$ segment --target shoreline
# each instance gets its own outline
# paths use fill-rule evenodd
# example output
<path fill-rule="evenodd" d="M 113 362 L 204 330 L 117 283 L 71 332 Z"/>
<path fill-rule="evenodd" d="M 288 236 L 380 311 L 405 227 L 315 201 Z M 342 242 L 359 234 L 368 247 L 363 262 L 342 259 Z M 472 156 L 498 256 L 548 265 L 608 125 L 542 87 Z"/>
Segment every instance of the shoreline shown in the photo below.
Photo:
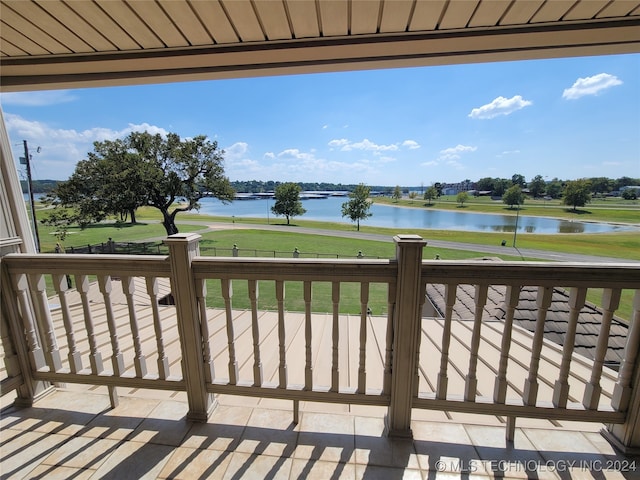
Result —
<path fill-rule="evenodd" d="M 520 217 L 543 218 L 561 221 L 585 223 L 586 224 L 604 224 L 609 225 L 630 227 L 640 229 L 640 223 L 632 223 L 598 220 L 567 219 L 562 217 L 543 215 L 529 215 L 520 213 Z M 423 210 L 425 206 L 398 205 L 394 205 L 386 203 L 381 203 L 373 202 L 376 206 L 381 206 L 412 209 Z M 455 213 L 471 214 L 498 215 L 515 216 L 518 214 L 512 213 L 501 213 L 476 211 L 470 212 L 460 211 Z M 430 210 L 434 210 L 444 212 L 452 212 L 452 209 L 434 208 L 427 206 Z M 603 233 L 608 233 L 606 232 L 595 232 L 592 234 Z M 555 206 L 552 208 L 561 208 Z M 611 234 L 616 232 L 607 232 Z"/>

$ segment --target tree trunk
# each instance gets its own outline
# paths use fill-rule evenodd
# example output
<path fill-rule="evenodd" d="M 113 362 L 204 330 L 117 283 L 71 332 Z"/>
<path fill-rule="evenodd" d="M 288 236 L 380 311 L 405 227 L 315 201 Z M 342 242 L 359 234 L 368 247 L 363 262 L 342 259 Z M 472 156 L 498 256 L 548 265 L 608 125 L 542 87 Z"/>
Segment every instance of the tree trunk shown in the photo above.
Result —
<path fill-rule="evenodd" d="M 175 216 L 170 214 L 167 209 L 160 209 L 163 215 L 163 221 L 162 223 L 166 231 L 168 236 L 179 233 L 177 226 L 175 224 Z"/>
<path fill-rule="evenodd" d="M 130 210 L 131 224 L 137 224 L 136 216 L 135 211 L 135 209 L 132 209 Z"/>

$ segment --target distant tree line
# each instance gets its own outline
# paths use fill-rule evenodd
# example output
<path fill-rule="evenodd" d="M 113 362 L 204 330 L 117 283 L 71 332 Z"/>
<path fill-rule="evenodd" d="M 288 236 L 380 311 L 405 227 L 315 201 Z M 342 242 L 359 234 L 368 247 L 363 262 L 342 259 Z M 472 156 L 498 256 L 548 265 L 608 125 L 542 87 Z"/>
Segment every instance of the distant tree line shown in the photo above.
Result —
<path fill-rule="evenodd" d="M 470 182 L 469 187 L 477 192 L 491 192 L 492 196 L 502 197 L 508 189 L 517 184 L 522 189 L 527 190 L 529 195 L 534 198 L 538 198 L 546 196 L 555 199 L 560 198 L 571 180 L 561 180 L 557 178 L 550 180 L 545 180 L 541 175 L 537 175 L 527 182 L 524 176 L 519 174 L 514 174 L 511 179 L 485 177 L 480 179 L 476 182 Z M 614 192 L 620 192 L 623 187 L 640 185 L 640 178 L 633 178 L 624 176 L 617 179 L 612 179 L 605 177 L 596 177 L 579 179 L 588 182 L 590 193 L 594 196 L 606 196 Z"/>
<path fill-rule="evenodd" d="M 333 191 L 331 192 L 343 191 L 352 192 L 356 190 L 359 184 L 348 184 L 324 182 L 290 182 L 251 180 L 249 181 L 232 181 L 231 185 L 236 192 L 247 193 L 256 193 L 275 192 L 277 187 L 285 183 L 294 183 L 299 186 L 301 191 Z M 376 191 L 390 194 L 394 188 L 387 186 L 370 186 L 370 191 Z"/>
<path fill-rule="evenodd" d="M 33 193 L 38 194 L 45 194 L 53 191 L 60 181 L 56 180 L 33 180 L 32 183 L 33 189 Z M 20 182 L 23 193 L 28 193 L 28 186 L 26 180 L 21 180 Z"/>
<path fill-rule="evenodd" d="M 486 177 L 480 179 L 475 182 L 467 179 L 460 183 L 464 190 L 488 191 L 493 196 L 502 197 L 511 186 L 518 185 L 523 189 L 528 189 L 529 195 L 535 198 L 546 196 L 553 198 L 560 198 L 568 180 L 561 180 L 557 178 L 546 180 L 540 175 L 534 177 L 528 182 L 521 174 L 514 174 L 511 179 Z M 591 193 L 595 196 L 605 196 L 613 192 L 619 192 L 623 187 L 640 185 L 640 178 L 624 177 L 613 179 L 605 177 L 586 178 L 590 184 Z M 230 181 L 231 186 L 236 192 L 251 193 L 275 192 L 277 186 L 286 182 L 253 180 L 249 181 Z M 407 187 L 401 188 L 397 186 L 369 186 L 371 191 L 379 192 L 392 197 L 398 188 L 401 193 L 407 194 L 416 189 L 426 191 L 433 187 L 429 195 L 431 200 L 441 195 L 444 187 L 452 184 L 441 182 L 436 182 L 430 187 Z M 359 184 L 348 184 L 324 182 L 294 182 L 300 187 L 301 191 L 342 191 L 353 192 Z M 62 181 L 56 180 L 33 180 L 34 193 L 49 193 Z M 23 193 L 27 193 L 27 182 L 23 179 L 21 183 Z"/>

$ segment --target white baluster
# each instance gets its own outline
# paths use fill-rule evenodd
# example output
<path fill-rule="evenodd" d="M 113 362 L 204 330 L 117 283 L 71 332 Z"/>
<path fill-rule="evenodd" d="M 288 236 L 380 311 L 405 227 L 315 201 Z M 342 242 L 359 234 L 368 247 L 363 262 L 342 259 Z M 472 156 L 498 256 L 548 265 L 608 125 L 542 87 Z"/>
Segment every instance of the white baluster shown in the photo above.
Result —
<path fill-rule="evenodd" d="M 305 315 L 305 390 L 312 390 L 313 386 L 313 376 L 312 353 L 312 314 L 311 310 L 312 290 L 312 283 L 309 281 L 305 281 L 303 285 L 304 291 Z"/>
<path fill-rule="evenodd" d="M 477 390 L 477 378 L 476 374 L 479 348 L 481 336 L 481 329 L 482 319 L 487 298 L 488 285 L 484 284 L 480 284 L 475 286 L 475 296 L 474 301 L 475 305 L 474 324 L 472 336 L 469 366 L 468 374 L 465 379 L 465 392 L 464 397 L 466 401 L 474 402 Z"/>
<path fill-rule="evenodd" d="M 75 337 L 72 318 L 67 297 L 68 288 L 67 275 L 55 274 L 53 277 L 53 283 L 60 303 L 63 323 L 67 340 L 68 350 L 68 359 L 71 373 L 78 373 L 82 368 L 82 363 L 81 354 L 78 349 Z"/>
<path fill-rule="evenodd" d="M 507 371 L 510 347 L 511 345 L 512 329 L 514 314 L 519 301 L 521 286 L 514 286 L 510 285 L 506 287 L 505 298 L 505 304 L 506 314 L 503 331 L 501 346 L 501 353 L 498 372 L 495 380 L 494 389 L 494 402 L 504 404 L 506 399 L 507 383 L 506 375 Z"/>
<path fill-rule="evenodd" d="M 139 329 L 135 307 L 135 302 L 133 297 L 135 292 L 134 277 L 122 277 L 121 281 L 123 292 L 126 298 L 128 307 L 130 326 L 132 333 L 135 354 L 134 361 L 134 367 L 137 376 L 141 378 L 147 374 L 146 361 L 142 351 Z"/>
<path fill-rule="evenodd" d="M 339 388 L 339 311 L 340 289 L 340 282 L 332 282 L 332 312 L 333 316 L 332 327 L 332 360 L 331 391 L 337 392 Z"/>
<path fill-rule="evenodd" d="M 436 398 L 441 399 L 446 399 L 448 384 L 448 374 L 449 352 L 451 336 L 451 330 L 453 310 L 456 300 L 457 288 L 457 284 L 447 284 L 445 287 L 445 314 L 442 338 L 442 348 L 440 368 L 437 379 Z"/>
<path fill-rule="evenodd" d="M 162 327 L 158 303 L 158 282 L 156 277 L 146 277 L 145 279 L 147 292 L 150 298 L 155 332 L 157 353 L 158 354 L 157 363 L 158 371 L 160 379 L 166 379 L 169 375 L 169 361 L 165 350 Z M 206 297 L 206 289 L 204 294 Z"/>
<path fill-rule="evenodd" d="M 368 313 L 369 291 L 369 282 L 361 282 L 360 301 L 360 307 L 361 311 L 360 320 L 359 351 L 358 385 L 357 393 L 366 393 L 366 354 L 367 332 Z"/>
<path fill-rule="evenodd" d="M 424 312 L 424 304 L 426 300 L 426 290 L 427 282 L 421 278 L 420 283 L 420 287 L 418 295 L 418 318 L 419 322 L 418 329 L 418 333 L 416 336 L 416 342 L 415 346 L 416 350 L 416 358 L 414 374 L 416 379 L 413 383 L 413 389 L 412 394 L 414 398 L 417 398 L 419 394 L 420 380 L 420 354 L 422 338 L 421 332 L 422 322 L 422 312 Z"/>
<path fill-rule="evenodd" d="M 535 331 L 532 346 L 532 354 L 528 377 L 524 384 L 523 400 L 525 405 L 531 406 L 535 406 L 537 397 L 538 387 L 538 372 L 544 335 L 544 326 L 548 309 L 551 304 L 553 292 L 553 287 L 541 287 L 538 287 L 538 293 L 536 303 L 538 310 Z"/>
<path fill-rule="evenodd" d="M 99 288 L 103 296 L 106 314 L 108 329 L 109 329 L 112 352 L 112 364 L 115 376 L 121 376 L 125 371 L 123 354 L 120 349 L 116 326 L 115 316 L 114 316 L 111 298 L 112 285 L 110 276 L 99 276 L 98 279 Z"/>
<path fill-rule="evenodd" d="M 211 383 L 215 377 L 215 373 L 214 368 L 209 341 L 209 333 L 207 316 L 206 299 L 207 290 L 205 281 L 201 279 L 194 279 L 197 300 L 197 304 L 199 308 L 199 319 L 200 337 L 202 341 L 202 358 L 204 369 L 204 375 L 206 383 Z"/>
<path fill-rule="evenodd" d="M 621 289 L 604 289 L 602 299 L 602 307 L 604 311 L 600 330 L 596 346 L 595 358 L 591 375 L 590 381 L 585 387 L 583 402 L 584 407 L 588 409 L 597 409 L 601 392 L 600 380 L 602 372 L 604 361 L 608 346 L 610 328 L 613 316 L 619 305 L 621 294 Z"/>
<path fill-rule="evenodd" d="M 29 276 L 32 294 L 38 314 L 37 318 L 43 337 L 42 342 L 43 342 L 45 358 L 51 370 L 55 372 L 59 371 L 62 367 L 62 365 L 52 320 L 48 305 L 48 300 L 46 294 L 46 283 L 43 274 L 34 274 Z"/>
<path fill-rule="evenodd" d="M 92 374 L 98 374 L 102 372 L 104 368 L 101 354 L 98 350 L 97 342 L 95 334 L 95 329 L 92 317 L 91 307 L 88 296 L 90 286 L 87 275 L 76 275 L 75 280 L 77 291 L 80 293 L 84 317 L 84 322 L 87 334 L 90 351 L 89 357 Z"/>
<path fill-rule="evenodd" d="M 389 394 L 391 388 L 392 376 L 393 350 L 394 321 L 395 315 L 396 287 L 395 282 L 388 285 L 388 293 L 387 306 L 388 310 L 387 319 L 387 325 L 385 339 L 385 352 L 384 367 L 383 390 L 384 394 Z"/>
<path fill-rule="evenodd" d="M 221 279 L 221 290 L 225 306 L 227 339 L 228 343 L 229 361 L 228 365 L 229 377 L 229 384 L 234 385 L 238 383 L 238 366 L 235 349 L 235 335 L 233 321 L 232 303 L 231 301 L 233 294 L 231 281 L 228 279 Z"/>
<path fill-rule="evenodd" d="M 279 388 L 283 389 L 287 389 L 287 375 L 286 352 L 286 342 L 285 319 L 284 309 L 285 291 L 285 287 L 284 282 L 278 280 L 276 283 L 276 294 L 278 313 L 278 328 L 279 350 Z"/>
<path fill-rule="evenodd" d="M 254 362 L 253 366 L 254 386 L 262 386 L 263 380 L 263 370 L 260 351 L 260 331 L 258 321 L 258 306 L 257 302 L 259 297 L 259 288 L 256 280 L 248 280 L 248 289 L 251 308 L 251 320 L 252 328 L 253 348 Z"/>
<path fill-rule="evenodd" d="M 574 287 L 570 290 L 569 302 L 570 312 L 569 319 L 564 341 L 562 359 L 560 367 L 559 377 L 554 386 L 553 401 L 554 406 L 561 408 L 565 408 L 567 404 L 569 391 L 569 385 L 568 381 L 570 370 L 570 365 L 574 347 L 577 324 L 580 312 L 585 304 L 587 289 Z"/>
<path fill-rule="evenodd" d="M 612 403 L 613 408 L 619 411 L 627 411 L 633 387 L 632 384 L 632 376 L 640 355 L 640 290 L 636 290 L 633 301 L 633 313 L 629 327 L 624 353 L 624 358 L 621 364 L 616 384 L 614 388 Z"/>

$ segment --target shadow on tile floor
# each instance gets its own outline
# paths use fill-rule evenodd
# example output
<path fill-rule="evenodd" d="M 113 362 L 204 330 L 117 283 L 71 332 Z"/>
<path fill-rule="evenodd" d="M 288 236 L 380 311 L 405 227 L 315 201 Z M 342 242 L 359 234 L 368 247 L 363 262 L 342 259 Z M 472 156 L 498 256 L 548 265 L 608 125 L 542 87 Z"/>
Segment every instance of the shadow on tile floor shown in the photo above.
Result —
<path fill-rule="evenodd" d="M 55 394 L 34 407 L 21 409 L 11 407 L 2 411 L 0 445 L 0 479 L 153 479 L 247 479 L 404 479 L 467 478 L 640 479 L 640 459 L 618 455 L 597 433 L 591 437 L 582 433 L 519 428 L 513 445 L 505 445 L 503 428 L 477 425 L 467 426 L 451 423 L 415 422 L 414 440 L 389 438 L 384 435 L 383 419 L 338 414 L 302 413 L 299 425 L 293 425 L 289 412 L 247 407 L 219 407 L 205 425 L 185 421 L 186 407 L 185 403 L 126 398 L 114 411 L 109 408 L 107 399 L 98 395 L 89 396 L 85 402 L 70 401 L 63 395 Z"/>

